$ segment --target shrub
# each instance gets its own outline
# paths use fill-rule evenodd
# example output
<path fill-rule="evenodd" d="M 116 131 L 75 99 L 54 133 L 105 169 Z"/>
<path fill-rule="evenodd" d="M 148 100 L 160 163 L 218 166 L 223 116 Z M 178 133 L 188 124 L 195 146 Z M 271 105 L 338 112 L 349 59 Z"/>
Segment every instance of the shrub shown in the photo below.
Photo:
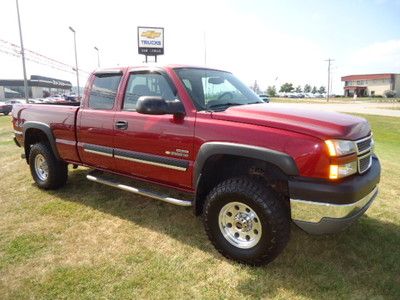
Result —
<path fill-rule="evenodd" d="M 384 92 L 384 96 L 387 98 L 394 98 L 396 96 L 396 92 L 391 90 L 387 90 Z"/>

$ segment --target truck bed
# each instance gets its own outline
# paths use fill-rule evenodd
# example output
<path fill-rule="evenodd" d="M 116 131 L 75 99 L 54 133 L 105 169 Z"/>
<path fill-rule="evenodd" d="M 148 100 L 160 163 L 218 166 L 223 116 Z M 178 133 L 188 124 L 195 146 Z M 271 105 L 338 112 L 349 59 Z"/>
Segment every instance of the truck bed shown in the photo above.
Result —
<path fill-rule="evenodd" d="M 76 116 L 80 106 L 72 105 L 67 105 L 63 104 L 59 105 L 55 104 L 15 104 L 12 112 L 14 131 L 22 133 L 17 136 L 17 141 L 23 146 L 23 135 L 27 129 L 28 125 L 45 126 L 49 128 L 54 137 L 55 143 L 58 153 L 64 160 L 72 162 L 80 162 L 79 156 L 77 150 L 76 143 Z"/>

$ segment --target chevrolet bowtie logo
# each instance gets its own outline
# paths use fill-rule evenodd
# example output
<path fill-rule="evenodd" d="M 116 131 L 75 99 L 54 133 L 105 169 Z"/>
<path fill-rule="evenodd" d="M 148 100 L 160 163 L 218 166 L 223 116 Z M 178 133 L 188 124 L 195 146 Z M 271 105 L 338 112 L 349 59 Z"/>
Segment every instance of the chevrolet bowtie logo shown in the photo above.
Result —
<path fill-rule="evenodd" d="M 141 33 L 141 37 L 145 37 L 150 39 L 154 39 L 159 37 L 161 34 L 161 32 L 157 32 L 153 30 L 149 30 Z"/>

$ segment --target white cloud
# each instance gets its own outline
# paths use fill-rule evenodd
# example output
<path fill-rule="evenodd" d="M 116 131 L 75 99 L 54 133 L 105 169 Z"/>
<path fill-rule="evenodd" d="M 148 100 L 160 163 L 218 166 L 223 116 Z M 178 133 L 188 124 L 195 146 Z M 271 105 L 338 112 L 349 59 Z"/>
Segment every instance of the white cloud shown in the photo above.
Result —
<path fill-rule="evenodd" d="M 400 64 L 400 39 L 398 40 L 391 40 L 383 42 L 374 43 L 358 50 L 353 53 L 352 57 L 352 61 L 356 66 L 363 67 L 370 67 L 372 73 L 375 70 L 387 70 L 384 72 L 395 72 L 395 71 L 399 72 Z"/>

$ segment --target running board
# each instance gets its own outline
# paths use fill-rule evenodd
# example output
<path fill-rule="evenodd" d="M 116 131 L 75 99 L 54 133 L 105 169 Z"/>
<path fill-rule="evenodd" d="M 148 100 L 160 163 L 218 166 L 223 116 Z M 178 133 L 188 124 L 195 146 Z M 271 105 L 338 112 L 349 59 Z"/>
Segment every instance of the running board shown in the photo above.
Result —
<path fill-rule="evenodd" d="M 179 206 L 192 206 L 192 201 L 188 200 L 183 200 L 170 197 L 165 195 L 152 192 L 142 189 L 136 188 L 127 184 L 123 184 L 117 180 L 113 179 L 105 178 L 105 176 L 100 176 L 104 174 L 98 171 L 94 171 L 85 176 L 88 180 L 106 185 L 136 194 L 143 196 L 148 197 Z"/>

